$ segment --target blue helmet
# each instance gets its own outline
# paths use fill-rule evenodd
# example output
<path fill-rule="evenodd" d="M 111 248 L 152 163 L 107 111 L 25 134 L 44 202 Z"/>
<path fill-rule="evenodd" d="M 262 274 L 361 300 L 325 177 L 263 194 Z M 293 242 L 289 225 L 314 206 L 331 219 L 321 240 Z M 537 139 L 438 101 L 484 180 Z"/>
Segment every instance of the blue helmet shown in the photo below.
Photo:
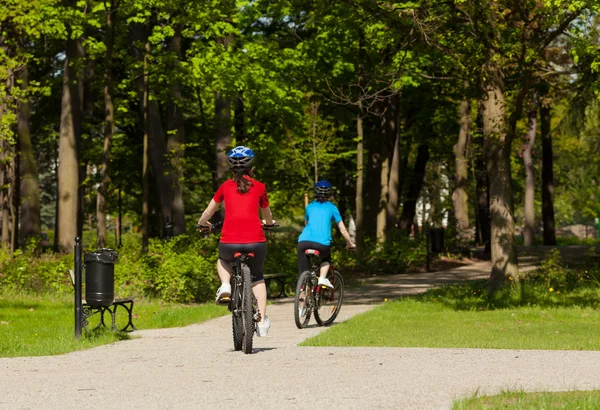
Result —
<path fill-rule="evenodd" d="M 232 149 L 228 154 L 228 163 L 230 167 L 233 171 L 242 170 L 249 170 L 252 166 L 254 162 L 255 157 L 253 152 L 250 148 L 243 146 L 239 146 Z"/>
<path fill-rule="evenodd" d="M 314 186 L 315 192 L 315 196 L 318 198 L 328 199 L 331 195 L 332 189 L 332 185 L 326 180 L 319 180 Z"/>

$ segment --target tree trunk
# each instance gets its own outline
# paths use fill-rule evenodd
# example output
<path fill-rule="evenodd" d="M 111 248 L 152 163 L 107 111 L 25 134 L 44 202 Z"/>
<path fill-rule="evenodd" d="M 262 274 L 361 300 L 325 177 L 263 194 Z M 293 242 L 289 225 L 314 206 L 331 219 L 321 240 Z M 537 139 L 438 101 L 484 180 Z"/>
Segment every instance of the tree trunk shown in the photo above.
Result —
<path fill-rule="evenodd" d="M 143 159 L 142 184 L 142 253 L 147 253 L 149 241 L 149 171 L 148 167 L 149 163 L 149 132 L 148 130 L 150 126 L 149 119 L 149 65 L 148 61 L 150 52 L 150 44 L 146 41 L 145 48 L 145 52 L 143 61 L 142 84 L 142 97 L 141 102 L 143 125 Z"/>
<path fill-rule="evenodd" d="M 181 89 L 180 76 L 175 76 L 170 91 L 170 99 L 168 109 L 168 125 L 169 133 L 167 150 L 171 159 L 171 163 L 173 182 L 173 204 L 172 213 L 173 235 L 179 235 L 186 232 L 184 203 L 183 196 L 183 169 L 182 162 L 184 155 L 185 134 L 184 127 L 183 109 L 184 105 Z M 171 51 L 175 53 L 176 57 L 174 72 L 178 72 L 182 53 L 182 46 L 181 25 L 175 25 L 175 32 L 170 45 Z"/>
<path fill-rule="evenodd" d="M 216 93 L 215 100 L 215 124 L 216 130 L 215 134 L 216 160 L 216 171 L 214 184 L 216 189 L 226 180 L 229 174 L 229 169 L 227 159 L 227 151 L 231 144 L 231 132 L 230 128 L 231 106 L 231 100 L 220 93 Z"/>
<path fill-rule="evenodd" d="M 77 233 L 78 194 L 79 181 L 78 174 L 78 151 L 80 135 L 80 120 L 81 116 L 80 107 L 80 97 L 77 76 L 76 63 L 81 54 L 80 39 L 68 39 L 67 44 L 67 49 L 63 81 L 61 112 L 58 177 L 59 181 L 59 209 L 58 224 L 59 246 L 62 251 L 69 253 L 73 251 L 75 237 Z"/>
<path fill-rule="evenodd" d="M 7 159 L 10 148 L 8 143 L 4 138 L 0 138 L 0 216 L 2 225 L 1 228 L 1 239 L 0 246 L 10 247 L 9 224 L 8 190 L 6 189 L 8 177 L 8 159 Z M 8 110 L 5 100 L 0 100 L 0 131 L 4 134 L 4 126 L 2 121 Z M 7 94 L 11 83 L 11 71 L 7 70 L 8 72 L 6 84 Z"/>
<path fill-rule="evenodd" d="M 525 142 L 523 146 L 523 156 L 525 172 L 525 193 L 524 214 L 525 218 L 524 229 L 524 246 L 532 246 L 535 235 L 535 212 L 534 208 L 535 188 L 535 182 L 533 164 L 533 148 L 535 143 L 535 139 L 537 131 L 537 110 L 533 106 L 528 113 L 528 131 L 525 137 Z"/>
<path fill-rule="evenodd" d="M 469 236 L 468 191 L 468 161 L 466 157 L 466 153 L 469 141 L 470 113 L 470 104 L 468 99 L 465 95 L 462 100 L 460 106 L 460 126 L 458 140 L 454 146 L 455 164 L 455 180 L 456 186 L 452 196 L 455 219 L 456 219 L 456 240 L 459 247 L 464 248 L 468 246 Z"/>
<path fill-rule="evenodd" d="M 241 91 L 236 95 L 234 107 L 234 124 L 235 136 L 236 140 L 239 145 L 246 145 L 249 143 L 245 140 L 247 139 L 246 128 L 245 129 L 244 104 L 243 95 Z"/>
<path fill-rule="evenodd" d="M 77 236 L 83 237 L 83 228 L 86 217 L 86 208 L 94 201 L 88 196 L 86 199 L 86 192 L 89 192 L 91 177 L 91 171 L 88 171 L 92 166 L 85 156 L 86 150 L 86 140 L 81 137 L 78 151 L 79 165 L 78 211 L 77 220 Z M 94 85 L 96 75 L 95 71 L 96 63 L 95 59 L 88 59 L 82 84 L 82 103 L 81 103 L 83 115 L 82 129 L 81 133 L 91 135 L 91 132 L 96 131 L 96 124 L 93 123 L 94 119 L 94 107 L 96 95 L 96 91 Z M 92 217 L 92 213 L 89 213 L 88 220 Z M 89 230 L 94 229 L 90 225 Z"/>
<path fill-rule="evenodd" d="M 98 248 L 105 248 L 107 243 L 106 220 L 106 212 L 108 191 L 110 184 L 110 154 L 114 129 L 114 105 L 113 101 L 114 95 L 112 69 L 112 63 L 115 31 L 116 17 L 117 11 L 115 7 L 114 1 L 110 1 L 109 8 L 106 12 L 106 38 L 105 42 L 106 48 L 104 74 L 104 90 L 105 112 L 103 158 L 101 170 L 101 179 L 97 197 L 97 244 Z"/>
<path fill-rule="evenodd" d="M 551 130 L 551 121 L 550 106 L 543 101 L 540 105 L 540 112 L 542 147 L 542 211 L 543 225 L 544 245 L 556 245 L 556 236 L 554 210 L 554 190 L 553 167 L 553 154 Z"/>
<path fill-rule="evenodd" d="M 364 187 L 364 155 L 363 148 L 364 140 L 363 119 L 362 114 L 360 111 L 357 117 L 357 170 L 356 193 L 356 218 L 355 222 L 356 230 L 356 245 L 358 251 L 362 250 L 364 237 L 363 232 L 364 204 L 364 195 L 363 191 Z"/>
<path fill-rule="evenodd" d="M 518 280 L 518 272 L 516 248 L 514 236 L 514 223 L 511 182 L 510 161 L 510 135 L 506 132 L 504 89 L 504 80 L 500 71 L 491 57 L 485 67 L 485 74 L 486 82 L 484 86 L 486 97 L 483 102 L 484 148 L 489 180 L 491 231 L 491 245 L 492 267 L 490 283 L 493 287 L 503 283 L 508 275 L 516 281 Z"/>
<path fill-rule="evenodd" d="M 30 133 L 30 119 L 29 96 L 27 95 L 29 84 L 29 77 L 27 65 L 21 69 L 20 76 L 20 88 L 26 94 L 21 97 L 18 105 L 17 118 L 17 125 L 20 144 L 21 161 L 22 163 L 20 167 L 21 214 L 20 232 L 23 243 L 30 237 L 38 238 L 41 232 L 40 211 L 40 195 L 37 166 Z"/>
<path fill-rule="evenodd" d="M 473 162 L 472 166 L 473 170 L 473 178 L 476 184 L 475 191 L 475 207 L 474 205 L 476 220 L 476 238 L 477 244 L 485 247 L 484 253 L 489 257 L 491 253 L 490 246 L 490 235 L 491 230 L 489 214 L 489 182 L 483 146 L 484 139 L 483 134 L 483 106 L 481 102 L 478 105 L 478 112 L 476 121 L 477 127 L 476 133 L 473 134 L 471 145 L 471 153 Z"/>
<path fill-rule="evenodd" d="M 173 181 L 172 174 L 165 174 L 166 149 L 166 145 L 158 103 L 148 97 L 147 103 L 143 103 L 144 95 L 145 92 L 151 93 L 149 72 L 139 78 L 139 93 L 141 114 L 141 118 L 147 117 L 147 126 L 145 131 L 148 135 L 148 148 L 149 158 L 155 180 L 162 217 L 162 226 L 172 219 L 173 189 Z M 134 51 L 139 61 L 148 64 L 145 60 L 150 51 L 150 45 L 147 40 L 148 38 L 146 27 L 140 24 L 132 24 L 132 40 L 140 44 L 144 44 L 145 53 L 135 46 Z M 144 81 L 148 81 L 147 85 Z"/>
<path fill-rule="evenodd" d="M 8 209 L 6 201 L 7 197 L 4 186 L 5 186 L 5 173 L 6 169 L 4 156 L 6 151 L 4 140 L 0 138 L 0 225 L 0 248 L 3 246 L 8 244 Z M 3 112 L 2 108 L 0 108 L 0 119 L 2 118 Z"/>
<path fill-rule="evenodd" d="M 416 205 L 423 185 L 427 163 L 429 159 L 429 146 L 426 144 L 421 144 L 418 148 L 417 157 L 414 164 L 407 196 L 404 202 L 399 224 L 399 228 L 408 234 L 411 234 L 411 228 L 416 212 Z"/>
<path fill-rule="evenodd" d="M 315 102 L 311 103 L 312 125 L 312 136 L 313 156 L 314 178 L 315 185 L 318 181 L 318 159 L 316 145 L 316 125 L 318 116 L 318 112 L 319 104 Z"/>
<path fill-rule="evenodd" d="M 379 209 L 377 216 L 377 221 L 376 234 L 378 244 L 383 244 L 386 239 L 387 208 L 388 203 L 390 164 L 390 160 L 388 156 L 385 156 L 381 164 L 380 186 Z"/>
<path fill-rule="evenodd" d="M 390 169 L 387 210 L 387 228 L 389 229 L 395 227 L 397 220 L 397 214 L 399 202 L 400 161 L 400 133 L 397 132 L 395 140 Z"/>

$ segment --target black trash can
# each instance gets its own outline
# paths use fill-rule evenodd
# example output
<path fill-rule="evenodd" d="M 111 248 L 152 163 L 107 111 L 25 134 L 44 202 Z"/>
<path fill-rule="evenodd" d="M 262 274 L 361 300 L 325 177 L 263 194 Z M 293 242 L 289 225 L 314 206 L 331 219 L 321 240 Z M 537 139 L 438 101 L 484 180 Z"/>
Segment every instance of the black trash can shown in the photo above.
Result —
<path fill-rule="evenodd" d="M 114 300 L 114 265 L 118 257 L 117 252 L 111 249 L 101 249 L 94 252 L 84 254 L 86 288 L 85 297 L 87 304 L 93 307 L 106 307 L 111 305 Z"/>
<path fill-rule="evenodd" d="M 430 228 L 431 251 L 433 253 L 439 253 L 443 252 L 444 246 L 444 228 Z"/>

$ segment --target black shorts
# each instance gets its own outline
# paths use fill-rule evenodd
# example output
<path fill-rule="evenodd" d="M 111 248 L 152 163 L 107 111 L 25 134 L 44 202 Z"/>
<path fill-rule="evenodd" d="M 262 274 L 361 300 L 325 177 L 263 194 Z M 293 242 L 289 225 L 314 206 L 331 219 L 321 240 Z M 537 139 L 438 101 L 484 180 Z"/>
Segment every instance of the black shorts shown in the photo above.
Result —
<path fill-rule="evenodd" d="M 314 249 L 319 251 L 320 255 L 321 263 L 325 262 L 329 263 L 331 259 L 330 246 L 324 245 L 316 242 L 308 241 L 299 241 L 297 248 L 297 256 L 298 260 L 299 274 L 309 269 L 309 263 L 308 258 L 305 254 L 305 250 L 310 249 Z"/>
<path fill-rule="evenodd" d="M 218 248 L 219 254 L 219 258 L 230 263 L 234 261 L 234 254 L 237 252 L 248 253 L 253 252 L 255 257 L 248 259 L 248 263 L 252 276 L 252 281 L 256 282 L 264 279 L 263 274 L 264 263 L 266 254 L 266 242 L 251 243 L 243 244 L 239 244 L 221 243 L 220 241 Z"/>

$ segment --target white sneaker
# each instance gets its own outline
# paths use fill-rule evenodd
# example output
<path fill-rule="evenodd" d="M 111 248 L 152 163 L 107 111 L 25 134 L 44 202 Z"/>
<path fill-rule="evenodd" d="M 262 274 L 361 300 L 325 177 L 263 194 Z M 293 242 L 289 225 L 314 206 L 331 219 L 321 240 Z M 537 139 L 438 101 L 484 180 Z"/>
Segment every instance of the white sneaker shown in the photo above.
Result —
<path fill-rule="evenodd" d="M 223 301 L 223 299 L 229 299 L 231 296 L 231 287 L 230 283 L 223 283 L 218 290 L 217 293 L 215 301 L 216 304 L 221 304 Z"/>
<path fill-rule="evenodd" d="M 256 333 L 258 337 L 265 337 L 268 335 L 268 331 L 271 325 L 270 320 L 267 315 L 266 317 L 265 315 L 265 321 L 261 323 L 262 322 L 257 323 L 256 329 Z"/>
<path fill-rule="evenodd" d="M 319 278 L 318 281 L 318 285 L 320 286 L 324 286 L 328 288 L 333 288 L 333 286 L 329 280 L 330 279 L 324 278 Z"/>

